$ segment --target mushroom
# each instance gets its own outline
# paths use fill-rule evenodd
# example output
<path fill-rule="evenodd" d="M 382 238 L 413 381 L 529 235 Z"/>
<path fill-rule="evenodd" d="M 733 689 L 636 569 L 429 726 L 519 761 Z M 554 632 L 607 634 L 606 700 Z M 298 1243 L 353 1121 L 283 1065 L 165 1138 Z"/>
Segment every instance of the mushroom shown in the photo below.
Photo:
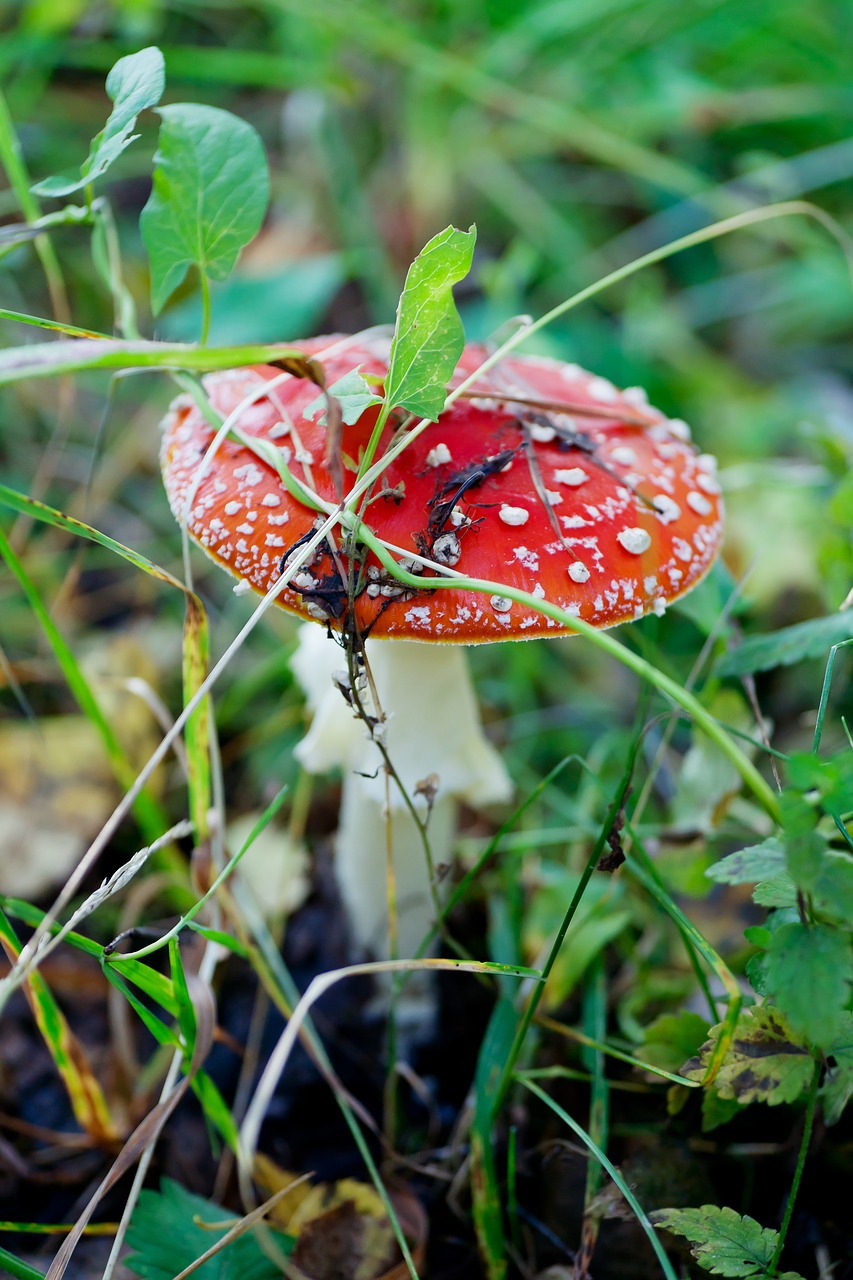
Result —
<path fill-rule="evenodd" d="M 662 611 L 706 574 L 720 545 L 721 508 L 713 458 L 692 449 L 687 426 L 652 409 L 638 387 L 619 392 L 609 381 L 549 358 L 510 356 L 493 367 L 389 464 L 363 511 L 364 522 L 408 572 L 455 572 L 520 589 L 600 628 Z M 446 646 L 569 634 L 572 628 L 496 592 L 490 596 L 459 588 L 422 589 L 400 582 L 362 541 L 355 550 L 345 540 L 320 544 L 276 598 L 285 609 L 320 622 L 350 650 L 348 666 L 340 650 L 302 638 L 294 666 L 315 710 L 314 723 L 298 752 L 310 771 L 343 766 L 344 786 L 337 852 L 338 876 L 357 942 L 381 950 L 387 920 L 385 806 L 389 806 L 402 956 L 411 955 L 434 918 L 434 891 L 417 825 L 383 769 L 382 746 L 422 821 L 429 810 L 429 844 L 436 867 L 451 857 L 456 797 L 477 805 L 509 797 L 509 778 L 482 732 L 462 654 Z M 198 408 L 185 396 L 174 403 L 166 420 L 162 459 L 168 497 L 179 518 L 209 555 L 258 593 L 266 593 L 314 531 L 317 511 L 293 495 L 274 469 L 245 443 L 228 438 L 199 476 L 199 464 L 214 432 Z M 340 500 L 326 463 L 327 435 L 313 385 L 272 368 L 256 367 L 208 376 L 206 394 L 224 418 L 254 394 L 256 398 L 238 414 L 242 439 L 275 448 L 294 476 L 331 512 Z M 371 334 L 299 344 L 324 367 L 327 386 L 355 368 L 380 382 L 387 369 L 388 342 Z M 348 494 L 378 414 L 373 406 L 343 430 L 339 450 Z M 485 349 L 467 346 L 453 380 L 456 387 L 484 361 Z M 352 718 L 339 692 L 367 708 L 374 740 Z M 392 413 L 378 447 L 387 448 L 402 420 Z M 367 693 L 362 641 L 368 637 L 367 658 L 378 706 Z"/>

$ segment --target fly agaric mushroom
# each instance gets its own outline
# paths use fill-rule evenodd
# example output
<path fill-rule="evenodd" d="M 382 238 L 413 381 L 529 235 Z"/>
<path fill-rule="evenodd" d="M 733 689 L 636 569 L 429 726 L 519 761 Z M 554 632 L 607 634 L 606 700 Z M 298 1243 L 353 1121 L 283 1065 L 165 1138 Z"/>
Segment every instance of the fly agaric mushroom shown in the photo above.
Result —
<path fill-rule="evenodd" d="M 451 571 L 517 588 L 601 629 L 658 612 L 694 586 L 710 567 L 720 543 L 721 513 L 714 459 L 691 448 L 687 426 L 652 409 L 637 387 L 620 393 L 609 381 L 552 359 L 510 356 L 491 369 L 388 465 L 362 513 L 365 524 L 409 573 Z M 496 592 L 490 596 L 453 587 L 423 590 L 400 582 L 362 542 L 354 551 L 346 542 L 320 544 L 276 598 L 285 609 L 323 623 L 361 659 L 361 642 L 370 636 L 369 660 L 389 722 L 389 757 L 401 759 L 406 791 L 422 780 L 432 803 L 430 843 L 436 864 L 449 858 L 454 792 L 477 804 L 507 797 L 510 782 L 480 729 L 464 667 L 454 650 L 426 653 L 422 644 L 373 644 L 374 639 L 465 644 L 569 634 L 572 628 Z M 272 467 L 244 443 L 227 438 L 200 475 L 199 463 L 213 436 L 209 423 L 187 397 L 178 399 L 166 420 L 162 459 L 167 493 L 176 514 L 207 553 L 260 594 L 267 592 L 315 530 L 316 510 L 292 494 Z M 385 846 L 380 820 L 365 820 L 366 796 L 380 815 L 384 780 L 365 785 L 382 761 L 359 725 L 360 764 L 348 715 L 322 734 L 327 708 L 302 746 L 303 763 L 316 772 L 336 762 L 344 766 L 343 820 L 337 843 L 338 872 L 358 942 L 376 945 L 384 916 Z M 294 476 L 331 511 L 340 499 L 326 462 L 327 438 L 314 385 L 266 366 L 210 375 L 204 384 L 215 410 L 227 417 L 254 392 L 256 399 L 238 415 L 242 438 L 273 446 Z M 299 344 L 324 370 L 327 387 L 355 368 L 381 382 L 389 360 L 387 339 L 368 334 Z M 372 406 L 341 433 L 344 496 L 350 489 L 379 412 Z M 399 906 L 429 897 L 425 851 L 412 853 L 414 872 L 404 871 L 400 849 L 394 854 Z M 421 697 L 413 721 L 391 702 L 400 688 L 423 694 L 426 661 L 449 699 L 430 717 L 431 696 Z M 464 708 L 472 735 L 461 756 L 477 756 L 472 792 L 453 783 L 462 766 L 447 756 Z M 421 903 L 400 935 L 400 954 L 410 954 L 432 916 Z M 309 672 L 323 667 L 323 687 L 328 690 L 329 664 L 313 650 L 300 669 L 316 707 L 322 698 Z M 469 345 L 453 378 L 456 387 L 481 364 L 487 352 Z M 364 671 L 357 661 L 338 681 L 350 700 Z M 402 421 L 392 413 L 379 442 L 382 453 Z M 408 850 L 412 836 L 392 826 L 392 836 Z"/>

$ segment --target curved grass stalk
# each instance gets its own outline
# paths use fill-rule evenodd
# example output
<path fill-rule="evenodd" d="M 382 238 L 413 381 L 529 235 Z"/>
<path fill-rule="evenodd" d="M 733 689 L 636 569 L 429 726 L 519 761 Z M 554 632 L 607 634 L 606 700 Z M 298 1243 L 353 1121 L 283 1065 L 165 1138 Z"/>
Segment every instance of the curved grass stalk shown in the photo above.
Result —
<path fill-rule="evenodd" d="M 609 1175 L 636 1216 L 637 1220 L 650 1242 L 666 1280 L 677 1280 L 676 1274 L 667 1256 L 653 1225 L 626 1181 L 604 1152 L 581 1126 L 532 1079 L 525 1072 L 517 1072 L 513 1078 L 554 1112 L 584 1144 Z"/>

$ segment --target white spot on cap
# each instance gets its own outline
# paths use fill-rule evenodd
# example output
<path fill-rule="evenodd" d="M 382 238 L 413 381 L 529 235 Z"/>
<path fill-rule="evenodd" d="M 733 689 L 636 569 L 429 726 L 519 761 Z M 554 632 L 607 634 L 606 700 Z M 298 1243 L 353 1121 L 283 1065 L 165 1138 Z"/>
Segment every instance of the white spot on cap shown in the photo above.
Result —
<path fill-rule="evenodd" d="M 653 602 L 653 611 L 656 616 L 661 617 L 665 614 L 667 605 L 666 599 L 663 597 L 657 597 Z"/>
<path fill-rule="evenodd" d="M 686 501 L 688 506 L 698 515 L 704 517 L 710 515 L 713 509 L 713 506 L 709 499 L 699 492 L 691 491 L 687 494 Z"/>
<path fill-rule="evenodd" d="M 668 420 L 666 425 L 671 435 L 684 442 L 689 442 L 691 439 L 691 430 L 687 423 L 682 419 L 674 418 Z"/>
<path fill-rule="evenodd" d="M 557 483 L 573 487 L 578 487 L 588 480 L 588 475 L 581 467 L 554 470 L 554 478 Z"/>
<path fill-rule="evenodd" d="M 262 506 L 273 508 L 279 506 L 281 501 L 280 497 L 276 494 L 271 492 L 266 494 L 262 500 Z"/>
<path fill-rule="evenodd" d="M 590 572 L 586 565 L 579 561 L 575 561 L 568 567 L 568 573 L 571 579 L 577 583 L 584 583 L 590 578 Z"/>
<path fill-rule="evenodd" d="M 651 544 L 651 536 L 646 530 L 639 527 L 629 527 L 620 531 L 617 535 L 617 540 L 625 550 L 631 554 L 639 555 L 647 551 Z"/>
<path fill-rule="evenodd" d="M 644 578 L 644 589 L 647 595 L 651 596 L 657 587 L 657 579 L 655 575 L 649 575 Z"/>
<path fill-rule="evenodd" d="M 253 463 L 247 463 L 242 465 L 234 470 L 234 476 L 239 479 L 243 479 L 247 487 L 252 487 L 258 483 L 263 479 L 263 472 Z"/>
<path fill-rule="evenodd" d="M 633 465 L 636 461 L 636 453 L 630 446 L 617 446 L 611 450 L 610 458 L 617 463 L 628 466 Z"/>
<path fill-rule="evenodd" d="M 529 428 L 531 439 L 538 443 L 551 443 L 556 437 L 556 431 L 554 427 L 538 424 L 531 424 Z"/>
<path fill-rule="evenodd" d="M 514 554 L 516 558 L 524 567 L 533 572 L 537 571 L 539 567 L 539 557 L 537 552 L 524 546 L 519 546 L 514 549 Z"/>
<path fill-rule="evenodd" d="M 227 486 L 224 482 L 220 480 L 215 480 L 213 487 L 215 492 L 221 494 L 227 492 Z"/>
<path fill-rule="evenodd" d="M 250 591 L 251 587 L 250 583 L 246 578 L 236 583 L 232 588 L 233 592 L 236 596 L 241 596 L 246 594 Z"/>
<path fill-rule="evenodd" d="M 696 465 L 702 470 L 712 474 L 716 473 L 718 466 L 718 461 L 715 456 L 707 453 L 701 453 L 696 459 Z"/>
<path fill-rule="evenodd" d="M 618 397 L 618 393 L 616 387 L 606 379 L 601 377 L 593 377 L 587 385 L 587 390 L 590 395 L 597 400 L 603 402 L 614 402 Z"/>
<path fill-rule="evenodd" d="M 499 511 L 499 517 L 502 522 L 510 526 L 521 526 L 527 523 L 529 516 L 529 511 L 525 508 L 512 506 L 508 504 L 502 504 Z"/>
<path fill-rule="evenodd" d="M 429 623 L 430 617 L 430 606 L 426 605 L 414 607 L 408 610 L 405 615 L 405 620 L 415 625 L 424 626 Z"/>
<path fill-rule="evenodd" d="M 689 562 L 693 556 L 693 550 L 688 542 L 679 538 L 673 539 L 673 550 L 676 557 L 683 562 Z"/>
<path fill-rule="evenodd" d="M 666 495 L 662 494 L 657 494 L 653 499 L 653 506 L 656 513 L 661 522 L 666 525 L 678 519 L 681 515 L 681 509 L 675 501 Z"/>
<path fill-rule="evenodd" d="M 695 483 L 698 489 L 710 494 L 719 494 L 721 490 L 719 482 L 714 476 L 703 471 L 699 471 L 695 478 Z"/>
<path fill-rule="evenodd" d="M 637 386 L 633 386 L 623 390 L 622 397 L 626 403 L 635 407 L 644 407 L 648 405 L 648 396 L 644 388 Z"/>
<path fill-rule="evenodd" d="M 447 444 L 442 442 L 434 447 L 427 453 L 425 461 L 428 466 L 435 467 L 448 463 L 452 460 L 452 456 Z"/>
<path fill-rule="evenodd" d="M 490 596 L 490 604 L 495 613 L 500 614 L 506 614 L 510 612 L 513 602 L 509 598 L 497 595 Z"/>
<path fill-rule="evenodd" d="M 253 535 L 255 531 L 253 525 L 248 523 L 244 523 L 236 527 L 236 532 L 244 534 L 249 536 Z"/>
<path fill-rule="evenodd" d="M 237 514 L 241 509 L 242 505 L 240 502 L 232 500 L 225 504 L 224 510 L 225 514 L 231 516 Z"/>

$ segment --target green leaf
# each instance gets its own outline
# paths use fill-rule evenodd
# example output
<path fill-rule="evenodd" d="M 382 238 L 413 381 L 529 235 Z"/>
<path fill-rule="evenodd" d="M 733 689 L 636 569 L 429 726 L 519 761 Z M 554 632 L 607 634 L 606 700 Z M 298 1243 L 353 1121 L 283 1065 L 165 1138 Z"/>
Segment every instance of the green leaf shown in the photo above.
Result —
<path fill-rule="evenodd" d="M 340 404 L 343 424 L 354 425 L 368 408 L 382 403 L 382 396 L 377 394 L 375 388 L 361 375 L 359 366 L 345 374 L 327 389 L 328 395 L 334 397 Z M 326 424 L 326 395 L 321 394 L 308 404 L 303 412 L 305 418 L 313 420 L 318 410 L 323 409 L 321 417 L 317 420 L 322 424 Z"/>
<path fill-rule="evenodd" d="M 708 878 L 718 883 L 734 884 L 755 883 L 775 875 L 784 870 L 785 864 L 784 848 L 779 838 L 771 837 L 757 845 L 749 846 L 728 855 L 709 868 L 705 873 Z"/>
<path fill-rule="evenodd" d="M 221 1238 L 234 1223 L 234 1215 L 216 1204 L 186 1191 L 176 1182 L 164 1178 L 159 1191 L 143 1190 L 133 1213 L 126 1239 L 133 1252 L 125 1261 L 130 1269 L 147 1280 L 169 1280 L 191 1264 Z M 282 1269 L 265 1256 L 253 1232 L 246 1232 L 235 1239 L 193 1272 L 194 1280 L 280 1280 Z M 285 1252 L 291 1252 L 292 1240 L 280 1233 L 276 1233 L 278 1242 Z"/>
<path fill-rule="evenodd" d="M 793 664 L 809 658 L 823 658 L 832 646 L 853 637 L 853 609 L 786 627 L 775 632 L 747 637 L 737 648 L 726 653 L 715 666 L 715 676 L 738 676 Z"/>
<path fill-rule="evenodd" d="M 826 1050 L 827 1069 L 819 1094 L 824 1112 L 824 1118 L 827 1125 L 832 1125 L 839 1120 L 853 1094 L 853 1013 L 845 1012 L 840 1019 L 839 1028 L 836 1040 Z"/>
<path fill-rule="evenodd" d="M 690 1243 L 691 1254 L 703 1268 L 713 1274 L 728 1277 L 748 1277 L 767 1274 L 778 1240 L 778 1231 L 763 1227 L 751 1217 L 738 1215 L 732 1208 L 705 1205 L 698 1208 L 657 1210 L 649 1215 L 655 1226 L 686 1238 Z"/>
<path fill-rule="evenodd" d="M 253 126 L 220 109 L 196 104 L 175 104 L 159 109 L 163 121 L 155 161 L 152 193 L 140 217 L 140 230 L 151 264 L 152 307 L 157 314 L 173 291 L 181 284 L 192 265 L 211 280 L 222 280 L 232 271 L 241 250 L 260 229 L 269 199 L 268 167 L 261 141 Z"/>
<path fill-rule="evenodd" d="M 778 1009 L 766 1005 L 744 1009 L 739 1016 L 731 1046 L 713 1083 L 714 1088 L 722 1099 L 736 1100 L 742 1107 L 757 1101 L 772 1105 L 795 1101 L 807 1090 L 813 1076 L 814 1060 L 808 1049 L 797 1040 L 785 1019 Z M 711 1029 L 709 1040 L 702 1047 L 698 1055 L 683 1066 L 681 1074 L 689 1079 L 702 1080 L 716 1048 L 722 1029 L 722 1024 Z"/>
<path fill-rule="evenodd" d="M 139 136 L 132 133 L 138 115 L 142 110 L 153 107 L 159 102 L 165 87 L 165 69 L 163 55 L 159 49 L 152 46 L 121 59 L 113 66 L 106 80 L 106 89 L 114 107 L 105 127 L 92 141 L 88 157 L 81 168 L 79 177 L 49 177 L 32 188 L 34 194 L 48 198 L 66 196 L 83 188 L 102 176 L 117 158 Z"/>
<path fill-rule="evenodd" d="M 682 1010 L 676 1014 L 663 1014 L 646 1027 L 643 1041 L 636 1049 L 636 1055 L 651 1064 L 673 1072 L 678 1072 L 685 1060 L 697 1054 L 708 1035 L 709 1028 L 707 1020 L 689 1010 Z"/>
<path fill-rule="evenodd" d="M 807 892 L 812 890 L 819 875 L 827 845 L 826 838 L 817 829 L 818 814 L 803 796 L 787 789 L 780 797 L 784 830 L 784 839 L 786 854 L 786 869 L 799 888 Z"/>
<path fill-rule="evenodd" d="M 826 1048 L 837 1035 L 853 981 L 853 951 L 848 936 L 829 925 L 792 922 L 783 925 L 774 932 L 766 957 L 766 976 L 767 988 L 795 1034 L 804 1038 L 816 1047 Z"/>
<path fill-rule="evenodd" d="M 420 417 L 437 420 L 444 406 L 447 385 L 457 365 L 464 346 L 464 333 L 452 295 L 452 286 L 464 278 L 470 270 L 476 237 L 475 227 L 466 232 L 448 226 L 429 242 L 410 266 L 399 304 L 385 387 L 385 396 L 388 406 L 401 406 Z"/>

